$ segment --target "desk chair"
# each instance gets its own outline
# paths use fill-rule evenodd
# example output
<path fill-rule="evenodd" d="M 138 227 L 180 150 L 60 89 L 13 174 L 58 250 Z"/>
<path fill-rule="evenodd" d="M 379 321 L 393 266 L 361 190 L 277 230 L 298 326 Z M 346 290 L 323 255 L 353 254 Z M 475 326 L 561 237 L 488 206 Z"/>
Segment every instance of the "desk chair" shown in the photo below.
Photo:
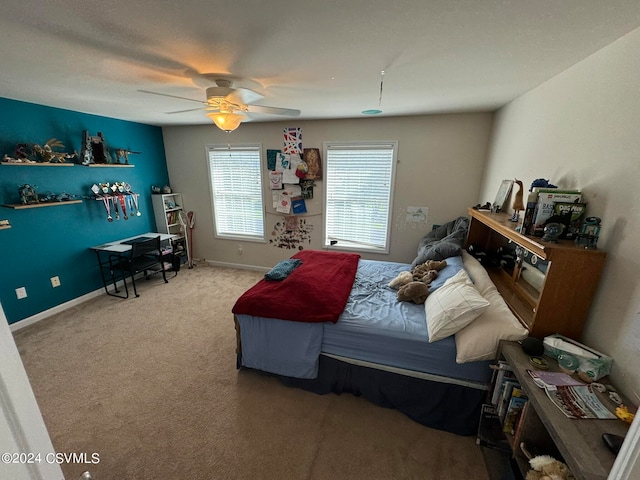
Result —
<path fill-rule="evenodd" d="M 109 255 L 109 261 L 110 269 L 113 279 L 114 287 L 118 279 L 122 279 L 125 287 L 126 296 L 121 298 L 128 298 L 129 294 L 127 285 L 126 278 L 130 276 L 134 291 L 135 296 L 139 297 L 136 287 L 135 280 L 135 275 L 141 273 L 148 279 L 152 273 L 161 273 L 165 283 L 168 283 L 165 272 L 162 253 L 160 247 L 160 236 L 151 239 L 133 243 L 132 248 L 129 255 Z"/>

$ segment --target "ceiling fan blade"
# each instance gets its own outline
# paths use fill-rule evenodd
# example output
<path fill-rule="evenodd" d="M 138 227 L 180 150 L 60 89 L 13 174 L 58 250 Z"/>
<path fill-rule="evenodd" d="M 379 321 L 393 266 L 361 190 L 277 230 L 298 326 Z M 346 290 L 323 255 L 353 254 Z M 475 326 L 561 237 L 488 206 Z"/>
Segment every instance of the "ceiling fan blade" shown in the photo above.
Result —
<path fill-rule="evenodd" d="M 189 98 L 172 95 L 155 92 L 151 91 L 143 90 L 137 90 L 140 92 L 150 94 L 167 97 L 190 101 L 195 102 L 206 105 L 206 102 L 202 102 L 202 101 Z"/>
<path fill-rule="evenodd" d="M 255 102 L 264 98 L 264 96 L 255 91 L 243 88 L 236 88 L 224 98 L 231 103 L 240 104 L 249 104 Z"/>
<path fill-rule="evenodd" d="M 189 112 L 194 111 L 203 110 L 202 106 L 198 108 L 195 108 L 183 110 L 178 111 L 164 112 L 167 114 L 176 114 Z"/>
<path fill-rule="evenodd" d="M 294 116 L 300 116 L 300 110 L 275 107 L 264 106 L 256 105 L 247 105 L 247 111 L 250 113 L 259 113 L 279 115 Z"/>

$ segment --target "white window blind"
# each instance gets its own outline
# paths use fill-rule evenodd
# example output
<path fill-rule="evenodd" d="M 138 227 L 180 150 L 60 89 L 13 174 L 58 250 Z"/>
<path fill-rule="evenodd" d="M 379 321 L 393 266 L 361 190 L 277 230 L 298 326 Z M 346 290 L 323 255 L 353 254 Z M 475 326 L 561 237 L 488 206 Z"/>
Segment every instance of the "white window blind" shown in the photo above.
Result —
<path fill-rule="evenodd" d="M 334 245 L 338 248 L 348 248 L 370 250 L 379 250 L 388 253 L 392 191 L 397 143 L 368 143 L 366 144 L 325 144 L 326 172 L 325 245 Z"/>
<path fill-rule="evenodd" d="M 264 240 L 264 209 L 263 202 L 260 145 L 226 146 L 207 146 L 216 235 L 220 237 L 228 237 L 259 241 Z"/>

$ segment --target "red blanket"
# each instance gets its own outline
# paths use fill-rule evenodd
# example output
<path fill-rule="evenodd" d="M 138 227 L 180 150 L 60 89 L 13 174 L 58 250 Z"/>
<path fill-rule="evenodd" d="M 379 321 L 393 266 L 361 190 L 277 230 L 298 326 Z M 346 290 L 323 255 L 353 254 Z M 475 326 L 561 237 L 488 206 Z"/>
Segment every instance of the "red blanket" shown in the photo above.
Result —
<path fill-rule="evenodd" d="M 283 281 L 267 281 L 263 279 L 241 296 L 232 309 L 232 313 L 305 322 L 336 322 L 346 305 L 355 277 L 360 255 L 312 250 L 304 250 L 291 257 L 299 259 L 303 262 Z"/>

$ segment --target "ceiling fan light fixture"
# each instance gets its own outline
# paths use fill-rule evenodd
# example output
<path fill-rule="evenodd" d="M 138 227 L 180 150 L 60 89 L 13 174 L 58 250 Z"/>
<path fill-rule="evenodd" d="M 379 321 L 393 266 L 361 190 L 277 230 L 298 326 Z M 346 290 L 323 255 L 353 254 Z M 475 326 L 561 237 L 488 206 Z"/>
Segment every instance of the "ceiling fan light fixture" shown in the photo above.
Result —
<path fill-rule="evenodd" d="M 238 128 L 240 124 L 245 118 L 245 116 L 241 114 L 221 112 L 209 112 L 205 114 L 214 122 L 216 126 L 222 130 L 227 132 L 231 132 Z"/>

